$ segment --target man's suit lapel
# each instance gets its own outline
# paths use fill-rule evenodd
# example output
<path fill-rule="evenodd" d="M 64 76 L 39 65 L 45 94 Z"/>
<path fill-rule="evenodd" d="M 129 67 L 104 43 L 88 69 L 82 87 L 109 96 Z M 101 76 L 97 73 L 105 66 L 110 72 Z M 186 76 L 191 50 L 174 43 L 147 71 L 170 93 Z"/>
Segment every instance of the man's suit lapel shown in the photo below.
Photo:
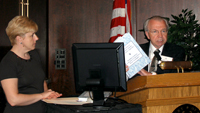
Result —
<path fill-rule="evenodd" d="M 162 55 L 166 56 L 170 55 L 169 47 L 168 43 L 165 43 L 164 48 L 163 46 L 163 50 L 161 54 Z"/>
<path fill-rule="evenodd" d="M 147 54 L 145 55 L 149 56 L 149 47 L 150 43 L 147 43 L 143 48 L 143 51 Z"/>
<path fill-rule="evenodd" d="M 150 42 L 148 43 L 146 43 L 144 47 L 143 45 L 143 48 L 142 48 L 144 52 L 145 52 L 148 57 L 149 55 L 149 48 Z M 146 70 L 148 70 L 148 65 L 143 68 Z"/>

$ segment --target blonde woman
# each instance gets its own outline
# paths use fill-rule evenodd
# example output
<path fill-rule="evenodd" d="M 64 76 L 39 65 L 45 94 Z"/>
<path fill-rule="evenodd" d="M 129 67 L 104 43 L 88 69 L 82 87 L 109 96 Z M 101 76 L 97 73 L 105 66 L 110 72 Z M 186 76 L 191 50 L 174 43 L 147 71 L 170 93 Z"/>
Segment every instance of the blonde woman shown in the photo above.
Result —
<path fill-rule="evenodd" d="M 40 58 L 38 54 L 35 50 L 36 41 L 39 39 L 35 33 L 37 32 L 38 28 L 37 24 L 27 17 L 21 16 L 16 16 L 9 22 L 6 31 L 12 46 L 11 50 L 5 55 L 0 64 L 0 77 L 1 85 L 3 89 L 6 96 L 7 102 L 6 107 L 4 113 L 45 113 L 45 107 L 44 103 L 41 99 L 48 99 L 60 97 L 63 94 L 60 94 L 47 88 L 45 80 L 45 74 L 42 68 Z"/>

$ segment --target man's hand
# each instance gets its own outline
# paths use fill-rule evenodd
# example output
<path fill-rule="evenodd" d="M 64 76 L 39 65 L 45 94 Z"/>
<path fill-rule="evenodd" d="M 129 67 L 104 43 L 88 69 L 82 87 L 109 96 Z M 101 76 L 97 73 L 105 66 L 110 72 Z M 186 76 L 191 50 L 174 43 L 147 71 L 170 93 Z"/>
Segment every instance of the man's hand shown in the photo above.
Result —
<path fill-rule="evenodd" d="M 144 76 L 155 75 L 143 69 L 142 69 L 137 73 L 141 75 L 142 76 Z"/>

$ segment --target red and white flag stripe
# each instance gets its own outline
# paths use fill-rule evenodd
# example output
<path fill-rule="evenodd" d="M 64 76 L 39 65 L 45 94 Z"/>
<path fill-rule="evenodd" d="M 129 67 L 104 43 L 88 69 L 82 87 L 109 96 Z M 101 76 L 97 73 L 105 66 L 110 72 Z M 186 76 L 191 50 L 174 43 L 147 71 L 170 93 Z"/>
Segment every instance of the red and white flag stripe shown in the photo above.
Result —
<path fill-rule="evenodd" d="M 111 25 L 111 31 L 110 38 L 109 42 L 114 42 L 117 37 L 121 36 L 126 33 L 129 32 L 131 34 L 132 34 L 131 17 L 131 9 L 130 0 L 114 0 L 113 3 L 113 9 Z"/>

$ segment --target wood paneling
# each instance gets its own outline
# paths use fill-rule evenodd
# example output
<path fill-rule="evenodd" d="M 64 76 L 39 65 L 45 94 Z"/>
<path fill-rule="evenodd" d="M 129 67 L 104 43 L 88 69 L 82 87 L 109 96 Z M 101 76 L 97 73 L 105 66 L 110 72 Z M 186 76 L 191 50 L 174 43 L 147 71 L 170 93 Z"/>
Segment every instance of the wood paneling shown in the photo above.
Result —
<path fill-rule="evenodd" d="M 138 30 L 143 29 L 143 24 L 146 19 L 154 15 L 158 15 L 170 18 L 171 19 L 172 19 L 171 14 L 176 15 L 180 14 L 182 10 L 188 8 L 188 10 L 193 10 L 193 11 L 197 18 L 195 19 L 199 20 L 200 19 L 199 15 L 200 15 L 199 9 L 200 10 L 199 4 L 200 6 L 200 1 L 198 0 L 132 0 L 134 9 L 136 14 L 132 14 L 137 16 L 133 18 L 136 18 L 132 21 L 135 22 L 132 24 L 136 23 L 136 28 L 134 32 L 136 32 L 136 36 L 137 42 L 141 44 L 142 43 L 147 42 L 146 38 L 145 40 L 144 38 L 144 34 L 143 32 L 139 32 Z"/>
<path fill-rule="evenodd" d="M 48 77 L 52 80 L 50 85 L 52 89 L 57 91 L 63 93 L 64 96 L 76 95 L 75 90 L 73 72 L 73 65 L 72 60 L 71 47 L 72 43 L 99 42 L 108 42 L 110 33 L 110 27 L 112 11 L 112 5 L 113 0 L 47 0 L 43 0 L 41 1 L 35 0 L 29 2 L 35 5 L 30 5 L 30 18 L 34 20 L 39 26 L 39 30 L 37 34 L 40 39 L 37 43 L 37 48 L 40 52 L 45 70 L 48 64 Z M 199 9 L 200 1 L 198 0 L 131 0 L 132 4 L 133 35 L 137 40 L 138 43 L 143 43 L 147 41 L 144 38 L 144 34 L 137 30 L 143 29 L 143 22 L 148 18 L 154 15 L 159 15 L 171 18 L 171 14 L 176 15 L 180 13 L 182 9 L 187 9 L 192 10 L 196 15 L 198 20 L 200 19 L 199 15 L 200 15 Z M 2 15 L 0 19 L 0 33 L 1 37 L 0 42 L 0 46 L 10 46 L 10 43 L 5 33 L 5 29 L 8 23 L 14 16 L 18 15 L 18 0 L 0 0 L 0 14 Z M 67 51 L 67 64 L 66 62 L 67 68 L 64 70 L 55 70 L 54 59 L 55 61 L 55 49 L 64 47 Z M 47 7 L 48 9 L 48 15 L 47 12 Z"/>
<path fill-rule="evenodd" d="M 37 23 L 39 28 L 38 32 L 36 34 L 38 35 L 39 39 L 39 41 L 37 41 L 36 47 L 40 54 L 45 72 L 46 74 L 47 72 L 47 34 L 47 0 L 29 0 L 29 17 Z M 0 42 L 0 46 L 11 46 L 9 39 L 6 34 L 5 30 L 9 21 L 16 16 L 19 15 L 19 0 L 0 0 L 0 16 L 1 14 L 0 23 L 0 37 L 1 35 Z"/>
<path fill-rule="evenodd" d="M 110 27 L 112 11 L 112 5 L 113 0 L 54 0 L 50 0 L 48 5 L 49 9 L 49 29 L 48 52 L 48 64 L 49 62 L 48 69 L 49 73 L 48 75 L 51 80 L 51 88 L 55 90 L 64 94 L 64 96 L 75 95 L 75 90 L 73 72 L 73 67 L 71 49 L 72 44 L 77 42 L 81 43 L 100 42 L 108 42 L 110 33 Z M 131 0 L 132 4 L 132 13 L 133 35 L 137 40 L 138 43 L 143 43 L 148 41 L 144 37 L 144 33 L 137 31 L 143 28 L 143 22 L 148 18 L 154 15 L 159 15 L 171 18 L 171 14 L 177 15 L 182 12 L 180 10 L 188 8 L 189 10 L 193 10 L 199 20 L 198 14 L 199 15 L 198 9 L 199 11 L 200 0 Z M 67 64 L 67 69 L 63 70 L 55 70 L 54 59 L 55 61 L 55 49 L 64 47 L 67 51 L 67 61 L 66 66 Z"/>
<path fill-rule="evenodd" d="M 18 14 L 19 10 L 18 12 L 19 7 L 18 2 L 20 1 L 16 0 L 0 0 L 0 16 L 1 14 L 0 23 L 0 46 L 9 46 L 11 45 L 9 39 L 6 34 L 5 30 L 9 21 Z"/>
<path fill-rule="evenodd" d="M 55 0 L 49 0 L 49 62 L 49 77 L 51 80 L 51 88 L 61 93 L 65 96 L 75 95 L 74 77 L 73 73 L 73 69 L 72 56 L 71 49 L 72 43 L 107 42 L 108 42 L 110 33 L 110 27 L 112 11 L 112 0 Z M 65 70 L 56 70 L 54 65 L 55 55 L 55 48 L 66 48 L 66 55 L 67 61 Z"/>
<path fill-rule="evenodd" d="M 29 0 L 30 5 L 29 8 L 30 6 L 29 13 L 29 18 L 30 18 L 38 24 L 38 32 L 36 33 L 39 38 L 38 42 L 37 40 L 36 48 L 38 51 L 40 55 L 42 62 L 43 67 L 46 74 L 47 76 L 48 70 L 47 71 L 48 65 L 47 58 L 48 54 L 47 52 L 48 44 L 48 14 L 48 1 L 46 0 Z"/>

